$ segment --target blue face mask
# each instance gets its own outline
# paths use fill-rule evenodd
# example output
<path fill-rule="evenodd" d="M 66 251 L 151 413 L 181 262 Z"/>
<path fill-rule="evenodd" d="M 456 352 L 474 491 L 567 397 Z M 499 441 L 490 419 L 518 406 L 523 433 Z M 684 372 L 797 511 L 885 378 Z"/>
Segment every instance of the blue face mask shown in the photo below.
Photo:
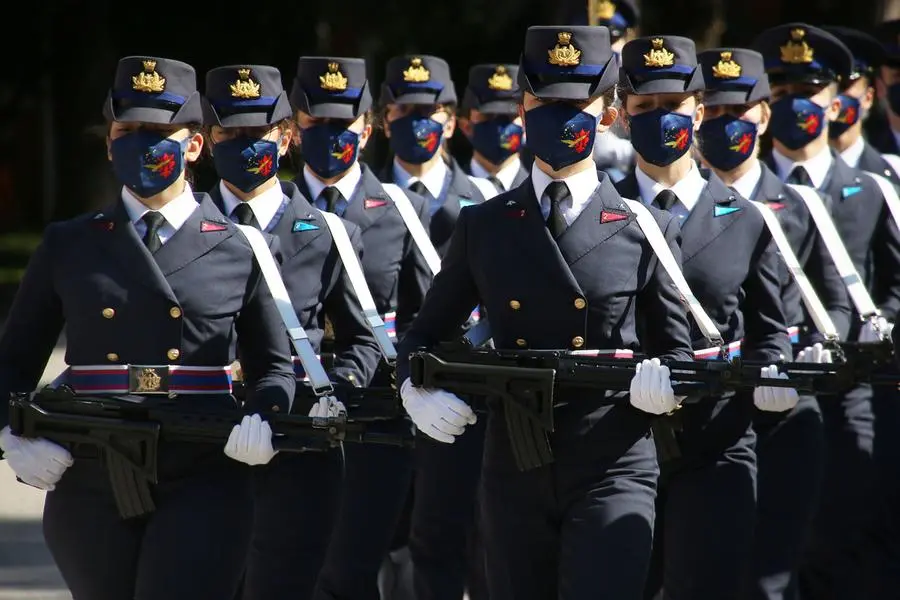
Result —
<path fill-rule="evenodd" d="M 834 139 L 839 137 L 860 120 L 861 116 L 861 103 L 859 99 L 846 95 L 842 94 L 838 96 L 841 103 L 841 109 L 837 120 L 829 124 L 829 138 Z"/>
<path fill-rule="evenodd" d="M 513 117 L 498 117 L 474 124 L 471 142 L 474 149 L 490 162 L 496 165 L 501 163 L 518 152 L 521 146 L 523 131 L 522 127 L 513 123 Z"/>
<path fill-rule="evenodd" d="M 346 122 L 326 122 L 302 130 L 301 135 L 303 157 L 313 172 L 325 179 L 330 179 L 346 171 L 353 165 L 357 158 L 359 142 L 359 134 L 348 130 Z"/>
<path fill-rule="evenodd" d="M 390 144 L 397 157 L 411 164 L 423 164 L 432 158 L 440 149 L 443 133 L 443 125 L 428 116 L 413 113 L 393 121 L 389 124 L 390 134 Z"/>
<path fill-rule="evenodd" d="M 110 148 L 114 173 L 120 182 L 141 198 L 149 198 L 165 190 L 175 182 L 184 170 L 184 155 L 190 138 L 180 141 L 170 139 L 154 131 L 140 129 L 111 141 Z"/>
<path fill-rule="evenodd" d="M 755 123 L 726 114 L 713 119 L 704 120 L 699 129 L 698 136 L 704 159 L 714 168 L 723 171 L 730 171 L 736 168 L 752 156 L 757 141 L 758 127 Z"/>
<path fill-rule="evenodd" d="M 554 102 L 536 107 L 525 113 L 525 129 L 528 141 L 528 149 L 537 157 L 548 164 L 554 170 L 559 170 L 591 156 L 596 133 L 597 118 L 573 105 L 563 102 Z"/>
<path fill-rule="evenodd" d="M 279 165 L 279 142 L 244 136 L 240 136 L 220 142 L 214 145 L 212 153 L 217 174 L 226 181 L 232 184 L 245 193 L 252 191 L 269 179 L 276 176 Z"/>
<path fill-rule="evenodd" d="M 772 116 L 770 125 L 773 138 L 790 150 L 799 150 L 818 138 L 823 128 L 825 119 L 824 108 L 813 102 L 808 98 L 797 95 L 789 95 L 771 104 Z"/>
<path fill-rule="evenodd" d="M 634 116 L 630 116 L 630 128 L 632 144 L 638 154 L 649 163 L 661 167 L 668 166 L 683 156 L 690 150 L 693 140 L 693 116 L 660 109 L 656 109 Z"/>

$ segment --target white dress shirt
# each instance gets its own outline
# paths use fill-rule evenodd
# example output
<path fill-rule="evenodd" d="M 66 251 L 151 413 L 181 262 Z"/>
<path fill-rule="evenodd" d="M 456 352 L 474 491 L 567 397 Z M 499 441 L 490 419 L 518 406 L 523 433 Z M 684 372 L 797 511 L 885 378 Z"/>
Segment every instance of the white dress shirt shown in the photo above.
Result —
<path fill-rule="evenodd" d="M 515 156 L 511 162 L 500 169 L 493 177 L 500 182 L 503 187 L 503 192 L 512 189 L 515 179 L 521 168 L 521 162 L 518 156 Z M 473 158 L 470 163 L 470 171 L 472 176 L 487 179 L 492 176 Z"/>
<path fill-rule="evenodd" d="M 669 188 L 678 198 L 678 202 L 670 208 L 670 212 L 682 221 L 688 217 L 691 211 L 698 201 L 707 184 L 706 180 L 701 175 L 695 163 L 691 161 L 691 168 L 686 175 L 673 186 L 668 187 L 654 180 L 641 170 L 639 166 L 634 169 L 642 202 L 649 207 L 658 194 Z"/>
<path fill-rule="evenodd" d="M 160 227 L 158 234 L 161 244 L 165 244 L 184 224 L 192 214 L 199 207 L 189 184 L 185 182 L 183 192 L 163 206 L 159 211 L 165 219 L 165 223 Z M 147 231 L 147 226 L 142 219 L 145 214 L 151 210 L 133 195 L 127 188 L 123 186 L 121 196 L 126 211 L 139 236 L 142 240 Z"/>
<path fill-rule="evenodd" d="M 757 188 L 759 182 L 762 176 L 762 168 L 757 158 L 753 160 L 753 165 L 750 170 L 729 186 L 740 195 L 747 199 L 753 199 L 753 195 Z"/>
<path fill-rule="evenodd" d="M 338 214 L 342 214 L 355 194 L 358 185 L 361 180 L 362 172 L 358 162 L 355 162 L 344 174 L 341 178 L 330 186 L 336 187 L 343 197 L 338 203 L 335 210 Z M 315 206 L 320 210 L 327 210 L 327 204 L 324 199 L 319 197 L 324 189 L 328 186 L 315 176 L 307 165 L 303 171 L 303 177 L 310 195 L 310 199 Z"/>
<path fill-rule="evenodd" d="M 560 207 L 567 224 L 571 225 L 590 202 L 591 197 L 599 184 L 596 168 L 591 167 L 578 172 L 562 180 L 555 180 L 538 168 L 536 162 L 532 167 L 532 182 L 535 194 L 540 205 L 542 214 L 545 220 L 549 217 L 550 209 L 550 198 L 544 193 L 552 181 L 563 181 L 569 189 L 571 196 L 562 202 Z"/>
<path fill-rule="evenodd" d="M 852 145 L 842 152 L 840 154 L 841 158 L 850 166 L 854 169 L 858 167 L 861 156 L 865 149 L 865 140 L 861 135 Z"/>
<path fill-rule="evenodd" d="M 266 231 L 284 201 L 284 196 L 280 185 L 276 183 L 266 191 L 246 202 L 250 207 L 262 231 Z M 223 203 L 226 213 L 230 218 L 234 210 L 242 201 L 225 186 L 224 182 L 220 180 L 219 189 L 223 199 Z"/>
<path fill-rule="evenodd" d="M 419 177 L 413 176 L 404 169 L 395 158 L 393 164 L 393 178 L 395 183 L 403 189 L 408 189 L 410 185 L 417 181 L 421 181 L 430 196 L 430 210 L 432 215 L 440 208 L 446 192 L 449 170 L 447 164 L 442 160 L 436 161 L 432 168 Z"/>
<path fill-rule="evenodd" d="M 827 177 L 833 163 L 833 159 L 830 149 L 827 145 L 815 156 L 805 161 L 799 162 L 795 162 L 773 149 L 772 154 L 775 163 L 777 174 L 782 181 L 786 181 L 795 167 L 800 166 L 804 167 L 814 187 L 817 189 L 821 188 Z"/>

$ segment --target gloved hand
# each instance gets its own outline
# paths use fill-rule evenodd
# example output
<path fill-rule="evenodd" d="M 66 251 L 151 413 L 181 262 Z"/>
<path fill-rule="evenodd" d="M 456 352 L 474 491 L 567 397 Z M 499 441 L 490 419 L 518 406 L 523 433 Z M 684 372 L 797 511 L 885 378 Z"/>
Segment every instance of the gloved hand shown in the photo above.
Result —
<path fill-rule="evenodd" d="M 272 444 L 273 431 L 267 421 L 263 421 L 258 413 L 251 416 L 244 416 L 241 423 L 234 426 L 224 449 L 225 454 L 232 459 L 252 466 L 269 463 L 277 453 Z"/>
<path fill-rule="evenodd" d="M 477 421 L 477 417 L 470 407 L 455 395 L 444 390 L 438 389 L 415 388 L 408 377 L 401 385 L 401 397 L 404 407 L 419 431 L 438 441 L 446 443 L 453 443 L 456 437 L 463 433 L 467 425 L 474 425 Z"/>
<path fill-rule="evenodd" d="M 671 385 L 669 368 L 661 364 L 658 358 L 644 360 L 636 366 L 636 373 L 630 384 L 630 401 L 633 406 L 645 412 L 657 415 L 669 413 L 679 406 Z"/>
<path fill-rule="evenodd" d="M 326 396 L 320 398 L 310 409 L 308 416 L 314 419 L 326 420 L 329 418 L 336 418 L 340 416 L 346 416 L 347 412 L 345 405 L 334 397 L 330 396 Z"/>
<path fill-rule="evenodd" d="M 812 346 L 806 347 L 797 354 L 796 358 L 796 362 L 815 363 L 833 363 L 832 358 L 831 351 L 825 349 L 821 343 L 817 343 Z"/>
<path fill-rule="evenodd" d="M 784 412 L 793 409 L 797 404 L 799 397 L 797 391 L 791 388 L 769 387 L 761 386 L 754 389 L 754 403 L 759 410 L 770 412 Z M 778 372 L 778 368 L 774 364 L 761 369 L 761 377 L 766 378 L 789 379 L 786 374 Z"/>
<path fill-rule="evenodd" d="M 8 426 L 0 430 L 0 447 L 9 466 L 20 480 L 27 484 L 45 491 L 51 491 L 55 489 L 55 484 L 59 481 L 66 469 L 73 465 L 73 459 L 70 453 L 60 446 L 42 438 L 27 438 L 14 436 Z"/>
<path fill-rule="evenodd" d="M 865 322 L 860 330 L 859 341 L 863 343 L 875 343 L 880 342 L 885 339 L 889 339 L 893 327 L 893 323 L 891 323 L 884 318 L 879 316 L 874 319 L 870 319 Z"/>

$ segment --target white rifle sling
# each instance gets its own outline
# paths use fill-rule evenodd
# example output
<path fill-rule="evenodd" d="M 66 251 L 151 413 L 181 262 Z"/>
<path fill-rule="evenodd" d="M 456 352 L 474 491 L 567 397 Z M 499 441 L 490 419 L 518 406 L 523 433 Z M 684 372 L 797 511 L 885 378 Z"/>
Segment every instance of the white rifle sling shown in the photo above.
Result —
<path fill-rule="evenodd" d="M 441 259 L 432 242 L 429 235 L 405 192 L 398 186 L 394 184 L 383 184 L 382 186 L 394 202 L 415 244 L 424 257 L 434 276 L 441 270 Z"/>

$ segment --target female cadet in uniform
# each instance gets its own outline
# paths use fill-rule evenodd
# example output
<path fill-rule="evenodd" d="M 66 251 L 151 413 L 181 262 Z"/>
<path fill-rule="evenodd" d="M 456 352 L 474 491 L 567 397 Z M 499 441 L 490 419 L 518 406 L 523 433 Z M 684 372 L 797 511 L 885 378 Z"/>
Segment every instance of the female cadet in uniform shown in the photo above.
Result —
<path fill-rule="evenodd" d="M 671 281 L 653 254 L 642 231 L 605 174 L 598 174 L 591 156 L 594 138 L 616 119 L 616 109 L 611 107 L 617 74 L 607 29 L 598 27 L 529 27 L 517 81 L 523 93 L 520 111 L 535 160 L 529 181 L 483 204 L 462 209 L 448 252 L 420 313 L 398 349 L 398 376 L 404 405 L 421 433 L 450 444 L 477 420 L 469 406 L 448 391 L 410 386 L 408 352 L 453 338 L 475 305 L 482 304 L 490 315 L 494 344 L 501 349 L 642 349 L 648 356 L 681 359 L 690 358 L 689 323 Z M 615 598 L 619 600 L 641 599 L 651 548 L 655 493 L 658 470 L 653 440 L 649 433 L 651 414 L 663 414 L 677 407 L 667 371 L 657 360 L 645 360 L 633 380 L 629 404 L 603 405 L 604 391 L 560 393 L 552 437 L 553 464 L 522 472 L 515 466 L 500 406 L 489 413 L 485 445 L 482 509 L 489 592 L 492 600 Z M 676 220 L 652 210 L 677 261 L 680 255 Z"/>
<path fill-rule="evenodd" d="M 636 170 L 616 186 L 621 195 L 663 208 L 681 221 L 683 270 L 689 286 L 717 326 L 730 352 L 740 352 L 747 359 L 775 362 L 791 353 L 780 295 L 778 260 L 762 217 L 746 200 L 733 193 L 713 174 L 701 173 L 690 154 L 694 132 L 704 117 L 701 96 L 705 85 L 690 38 L 658 36 L 634 39 L 623 47 L 620 87 L 626 120 L 637 155 Z M 682 457 L 665 461 L 661 467 L 657 553 L 661 551 L 663 586 L 666 598 L 736 598 L 749 559 L 755 513 L 756 458 L 751 423 L 755 405 L 765 411 L 786 411 L 796 405 L 797 393 L 789 388 L 760 388 L 755 389 L 752 399 L 745 394 L 696 403 L 679 410 L 681 429 L 676 437 Z M 696 351 L 710 345 L 696 328 L 692 336 Z"/>
<path fill-rule="evenodd" d="M 395 314 L 396 336 L 401 338 L 419 309 L 432 276 L 393 200 L 369 168 L 358 161 L 359 154 L 371 135 L 372 101 L 363 58 L 300 57 L 290 97 L 299 134 L 300 146 L 305 164 L 295 182 L 302 192 L 321 210 L 334 213 L 359 226 L 364 250 L 362 267 L 377 308 L 389 323 Z M 389 548 L 408 493 L 412 467 L 411 450 L 404 448 L 353 445 L 344 447 L 345 473 L 341 503 L 315 597 L 361 600 L 377 597 L 377 575 Z M 421 196 L 408 195 L 413 211 L 427 230 L 427 208 Z M 371 384 L 383 388 L 392 384 L 390 369 L 380 368 Z"/>
<path fill-rule="evenodd" d="M 229 368 L 239 343 L 252 407 L 287 409 L 295 387 L 284 326 L 246 239 L 220 213 L 205 194 L 193 194 L 185 179 L 185 164 L 199 158 L 204 139 L 197 133 L 202 116 L 193 67 L 174 60 L 132 56 L 121 59 L 103 112 L 108 122 L 108 152 L 116 177 L 123 185 L 121 196 L 101 211 L 49 226 L 25 274 L 0 343 L 0 389 L 4 394 L 34 390 L 64 324 L 67 330 L 65 383 L 81 394 L 129 394 L 129 366 L 158 377 L 168 364 L 168 395 L 127 397 L 136 402 L 174 401 L 187 407 L 234 409 Z M 119 516 L 102 460 L 81 444 L 66 450 L 46 440 L 17 438 L 4 429 L 0 441 L 8 463 L 23 481 L 47 490 L 43 527 L 48 545 L 73 597 L 91 600 L 233 598 L 249 547 L 253 508 L 248 464 L 263 464 L 273 457 L 270 426 L 254 414 L 236 427 L 224 450 L 210 445 L 162 442 L 158 458 L 159 483 L 151 486 L 156 512 L 126 520 Z M 202 394 L 197 384 L 198 373 L 203 375 Z"/>
<path fill-rule="evenodd" d="M 281 273 L 295 310 L 317 354 L 321 347 L 328 317 L 332 332 L 329 350 L 334 356 L 329 374 L 331 381 L 358 386 L 368 385 L 380 359 L 380 351 L 345 272 L 328 227 L 318 210 L 311 205 L 293 182 L 277 181 L 278 160 L 290 147 L 292 131 L 292 110 L 278 70 L 269 66 L 245 65 L 216 68 L 207 73 L 204 105 L 211 152 L 220 181 L 210 194 L 221 211 L 239 223 L 254 226 L 277 237 L 282 256 Z M 340 453 L 283 454 L 256 472 L 254 534 L 244 587 L 244 597 L 255 600 L 311 597 L 326 549 L 339 496 L 341 473 Z M 359 227 L 345 221 L 354 250 L 361 255 L 362 247 Z M 298 359 L 294 360 L 299 380 L 305 376 Z M 294 409 L 306 414 L 310 407 L 297 404 Z"/>
<path fill-rule="evenodd" d="M 802 199 L 758 159 L 758 137 L 767 130 L 771 113 L 767 102 L 770 92 L 762 56 L 752 50 L 725 48 L 702 52 L 699 56 L 706 84 L 704 119 L 698 133 L 698 141 L 704 160 L 722 181 L 745 198 L 765 203 L 776 215 L 795 254 L 841 336 L 846 336 L 850 320 L 850 305 L 842 280 Z M 824 460 L 822 417 L 814 396 L 801 396 L 793 411 L 778 413 L 761 411 L 754 416 L 758 465 L 756 534 L 749 580 L 742 598 L 777 600 L 796 594 L 796 574 L 818 497 Z M 798 286 L 786 269 L 782 268 L 782 298 L 787 322 L 792 324 L 799 341 L 808 345 L 797 357 L 797 361 L 828 362 L 830 352 L 821 347 L 822 336 L 803 307 Z"/>

